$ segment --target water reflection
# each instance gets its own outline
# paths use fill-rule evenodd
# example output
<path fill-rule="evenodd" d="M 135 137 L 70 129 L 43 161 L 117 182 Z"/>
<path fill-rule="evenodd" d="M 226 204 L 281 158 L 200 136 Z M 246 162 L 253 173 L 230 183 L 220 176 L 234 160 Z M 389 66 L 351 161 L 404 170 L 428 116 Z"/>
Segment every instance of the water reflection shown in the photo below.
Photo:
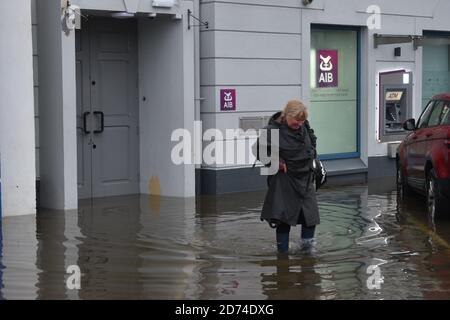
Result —
<path fill-rule="evenodd" d="M 63 211 L 43 210 L 39 213 L 39 217 L 36 221 L 37 252 L 36 265 L 39 270 L 38 275 L 38 280 L 36 284 L 37 289 L 37 299 L 67 299 L 66 291 L 65 280 L 66 275 L 65 270 L 65 248 L 64 243 L 67 239 L 64 234 L 65 230 L 65 215 Z"/>
<path fill-rule="evenodd" d="M 193 275 L 193 270 L 196 264 L 195 250 L 195 243 L 193 237 L 195 206 L 195 199 L 169 198 L 151 198 L 143 196 L 138 198 L 141 214 L 139 222 L 141 227 L 137 240 L 137 246 L 141 248 L 139 255 L 141 264 L 138 270 L 143 287 L 142 299 L 178 299 L 189 298 L 192 290 L 189 285 Z"/>
<path fill-rule="evenodd" d="M 315 269 L 318 260 L 313 257 L 308 257 L 296 258 L 279 255 L 278 259 L 262 260 L 260 265 L 267 271 L 261 274 L 261 280 L 264 293 L 268 299 L 281 299 L 285 300 L 289 299 L 293 300 L 302 299 L 321 299 L 327 297 L 321 286 L 322 282 L 322 277 Z M 276 270 L 272 272 L 268 271 L 269 267 Z"/>
<path fill-rule="evenodd" d="M 2 260 L 3 254 L 3 239 L 2 224 L 2 220 L 0 217 L 0 300 L 3 300 L 4 298 L 2 293 L 3 291 L 4 286 L 3 285 L 3 273 L 4 265 L 2 264 L 3 258 Z"/>
<path fill-rule="evenodd" d="M 291 250 L 288 257 L 277 256 L 274 230 L 258 219 L 265 192 L 254 192 L 187 199 L 140 196 L 128 196 L 81 201 L 79 210 L 70 212 L 41 210 L 36 217 L 17 217 L 3 218 L 3 239 L 0 243 L 0 298 L 15 299 L 360 299 L 450 299 L 450 223 L 446 221 L 430 221 L 427 217 L 423 199 L 415 196 L 406 203 L 399 202 L 395 191 L 361 186 L 322 189 L 318 195 L 322 221 L 317 230 L 318 253 L 311 257 L 298 250 L 296 244 L 299 237 L 299 226 L 290 233 Z M 65 272 L 70 265 L 78 265 L 81 270 L 81 290 L 71 290 L 65 285 L 69 275 Z M 381 278 L 380 286 L 373 286 L 376 272 Z"/>
<path fill-rule="evenodd" d="M 37 299 L 37 287 L 39 270 L 36 265 L 37 257 L 38 243 L 36 235 L 36 218 L 33 216 L 21 216 L 19 217 L 2 217 L 3 248 L 3 255 L 0 262 L 4 267 L 3 272 L 3 282 L 2 295 L 4 299 Z"/>
<path fill-rule="evenodd" d="M 88 201 L 80 203 L 78 219 L 78 226 L 82 236 L 78 245 L 78 259 L 77 263 L 82 273 L 81 286 L 80 299 L 100 299 L 104 298 L 119 299 L 127 298 L 130 294 L 139 297 L 142 291 L 142 286 L 138 269 L 141 265 L 140 254 L 144 251 L 143 247 L 137 245 L 137 238 L 142 228 L 140 222 L 140 215 L 135 213 L 140 212 L 139 203 L 135 197 L 115 197 L 108 199 L 99 199 L 92 203 Z"/>

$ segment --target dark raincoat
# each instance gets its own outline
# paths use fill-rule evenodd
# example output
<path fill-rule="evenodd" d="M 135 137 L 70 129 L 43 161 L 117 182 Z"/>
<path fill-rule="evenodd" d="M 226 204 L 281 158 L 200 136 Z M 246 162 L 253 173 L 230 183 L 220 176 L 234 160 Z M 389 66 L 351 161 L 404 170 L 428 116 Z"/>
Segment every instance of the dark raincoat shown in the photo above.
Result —
<path fill-rule="evenodd" d="M 276 224 L 280 222 L 293 226 L 300 224 L 310 227 L 320 223 L 320 219 L 312 173 L 312 161 L 315 154 L 315 146 L 316 138 L 312 130 L 307 122 L 298 129 L 294 130 L 288 127 L 286 123 L 281 121 L 281 111 L 272 116 L 266 129 L 279 129 L 279 157 L 286 163 L 287 169 L 287 173 L 280 171 L 274 175 L 268 177 L 268 190 L 265 199 L 261 215 L 261 220 Z M 268 143 L 270 151 L 270 134 L 268 134 L 269 139 Z"/>

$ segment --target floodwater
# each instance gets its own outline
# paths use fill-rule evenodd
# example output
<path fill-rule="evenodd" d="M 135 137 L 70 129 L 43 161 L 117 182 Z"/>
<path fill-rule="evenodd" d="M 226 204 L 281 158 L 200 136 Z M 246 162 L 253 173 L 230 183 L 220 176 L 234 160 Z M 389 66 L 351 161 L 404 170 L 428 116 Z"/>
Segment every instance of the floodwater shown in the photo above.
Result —
<path fill-rule="evenodd" d="M 265 192 L 242 193 L 217 196 L 204 196 L 193 199 L 163 198 L 143 196 L 126 196 L 80 202 L 80 210 L 63 212 L 42 210 L 37 216 L 9 217 L 2 220 L 3 239 L 0 243 L 0 299 L 450 299 L 450 221 L 431 222 L 427 217 L 423 198 L 419 196 L 408 199 L 408 205 L 398 206 L 396 190 L 373 190 L 366 185 L 322 189 L 318 195 L 321 217 L 316 236 L 318 253 L 311 255 L 298 250 L 299 227 L 293 228 L 290 235 L 290 252 L 288 257 L 277 257 L 274 230 L 258 219 Z M 81 272 L 80 289 L 74 288 L 76 272 L 66 269 L 73 265 L 78 266 Z"/>

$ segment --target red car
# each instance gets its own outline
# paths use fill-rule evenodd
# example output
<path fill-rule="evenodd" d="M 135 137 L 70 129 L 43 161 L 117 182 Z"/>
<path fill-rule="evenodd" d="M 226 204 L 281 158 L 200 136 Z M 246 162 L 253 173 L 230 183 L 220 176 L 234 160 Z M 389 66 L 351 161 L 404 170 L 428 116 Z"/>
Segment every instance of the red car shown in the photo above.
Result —
<path fill-rule="evenodd" d="M 401 199 L 404 199 L 407 194 L 413 189 L 426 195 L 427 199 L 427 207 L 429 212 L 432 217 L 439 217 L 445 215 L 450 216 L 450 103 L 450 93 L 435 95 L 429 102 L 420 117 L 417 124 L 413 118 L 408 120 L 403 123 L 404 130 L 413 131 L 408 134 L 399 146 L 397 153 L 397 188 Z"/>

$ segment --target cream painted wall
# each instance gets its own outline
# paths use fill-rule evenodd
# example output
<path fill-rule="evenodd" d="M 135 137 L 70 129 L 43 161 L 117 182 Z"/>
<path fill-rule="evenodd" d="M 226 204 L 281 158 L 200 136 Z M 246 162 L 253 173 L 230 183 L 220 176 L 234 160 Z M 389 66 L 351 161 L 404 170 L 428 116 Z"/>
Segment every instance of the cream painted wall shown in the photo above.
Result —
<path fill-rule="evenodd" d="M 175 165 L 171 160 L 171 151 L 177 142 L 171 142 L 171 135 L 174 129 L 184 128 L 193 133 L 195 111 L 194 106 L 194 35 L 193 30 L 187 30 L 187 19 L 185 13 L 182 20 L 174 20 L 167 16 L 159 16 L 154 19 L 140 19 L 138 28 L 139 38 L 139 80 L 140 114 L 140 185 L 141 193 L 150 194 L 158 194 L 166 196 L 191 197 L 195 195 L 195 166 L 191 164 L 181 165 Z M 192 10 L 192 3 L 185 1 L 181 4 L 185 7 L 183 12 L 187 12 L 188 7 Z"/>
<path fill-rule="evenodd" d="M 35 183 L 36 179 L 35 146 L 34 103 L 33 84 L 33 63 L 31 9 L 31 4 L 29 0 L 20 1 L 0 1 L 0 12 L 14 12 L 14 14 L 5 14 L 0 21 L 0 38 L 2 42 L 2 48 L 8 48 L 8 50 L 0 50 L 1 75 L 0 86 L 0 92 L 2 99 L 0 107 L 0 132 L 2 216 L 8 216 L 36 214 L 36 192 Z"/>

